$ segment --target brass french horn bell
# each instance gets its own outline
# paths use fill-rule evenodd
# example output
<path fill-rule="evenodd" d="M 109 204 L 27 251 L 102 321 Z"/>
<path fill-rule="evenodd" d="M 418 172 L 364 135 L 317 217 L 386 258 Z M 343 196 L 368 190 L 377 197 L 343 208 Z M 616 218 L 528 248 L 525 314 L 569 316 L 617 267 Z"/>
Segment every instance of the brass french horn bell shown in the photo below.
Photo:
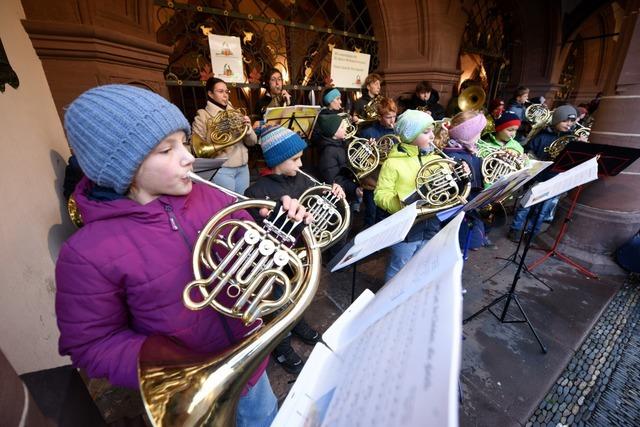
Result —
<path fill-rule="evenodd" d="M 482 110 L 486 100 L 486 94 L 484 90 L 479 86 L 470 86 L 461 92 L 458 98 L 458 106 L 461 111 L 478 110 Z"/>

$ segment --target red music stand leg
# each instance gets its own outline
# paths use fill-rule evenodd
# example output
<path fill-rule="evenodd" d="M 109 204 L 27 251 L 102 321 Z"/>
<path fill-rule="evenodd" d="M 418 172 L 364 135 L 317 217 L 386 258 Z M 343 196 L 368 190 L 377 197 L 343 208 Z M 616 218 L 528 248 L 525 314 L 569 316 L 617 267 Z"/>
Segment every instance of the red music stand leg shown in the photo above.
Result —
<path fill-rule="evenodd" d="M 597 279 L 598 276 L 586 268 L 582 266 L 557 250 L 557 248 L 565 233 L 568 227 L 568 223 L 571 221 L 574 209 L 580 194 L 582 190 L 583 186 L 579 186 L 574 195 L 569 209 L 551 248 L 541 257 L 526 268 L 531 271 L 549 258 L 553 256 L 571 266 L 589 278 Z M 540 248 L 535 248 L 533 249 L 545 250 Z"/>

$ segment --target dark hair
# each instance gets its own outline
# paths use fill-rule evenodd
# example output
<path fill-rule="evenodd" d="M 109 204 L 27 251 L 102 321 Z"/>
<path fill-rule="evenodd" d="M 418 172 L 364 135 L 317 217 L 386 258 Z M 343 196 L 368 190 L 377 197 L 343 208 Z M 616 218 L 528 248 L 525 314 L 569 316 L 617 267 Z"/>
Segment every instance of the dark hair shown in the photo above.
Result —
<path fill-rule="evenodd" d="M 208 94 L 209 91 L 213 92 L 214 90 L 215 85 L 219 83 L 226 83 L 225 81 L 219 78 L 215 77 L 210 77 L 207 81 L 205 86 L 206 88 L 206 95 L 209 100 L 213 101 L 214 100 L 210 98 Z"/>
<path fill-rule="evenodd" d="M 430 83 L 426 81 L 421 81 L 416 85 L 415 92 L 417 94 L 428 92 L 432 92 L 433 89 Z"/>
<path fill-rule="evenodd" d="M 382 78 L 379 74 L 375 73 L 370 73 L 366 78 L 363 85 L 363 89 L 366 89 L 368 85 L 375 82 L 375 81 L 379 81 L 382 82 Z"/>
<path fill-rule="evenodd" d="M 264 76 L 264 78 L 262 84 L 263 84 L 265 88 L 269 88 L 269 85 L 271 77 L 276 73 L 280 74 L 281 78 L 283 78 L 283 76 L 282 72 L 278 69 L 272 66 Z"/>
<path fill-rule="evenodd" d="M 514 98 L 516 98 L 530 91 L 528 87 L 522 86 L 518 86 L 514 92 Z"/>

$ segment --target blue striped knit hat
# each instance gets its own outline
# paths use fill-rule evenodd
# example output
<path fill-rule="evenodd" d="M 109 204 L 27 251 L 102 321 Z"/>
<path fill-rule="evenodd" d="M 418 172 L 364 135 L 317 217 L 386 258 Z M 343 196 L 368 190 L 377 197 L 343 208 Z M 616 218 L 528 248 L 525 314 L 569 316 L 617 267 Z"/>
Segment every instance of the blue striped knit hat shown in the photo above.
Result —
<path fill-rule="evenodd" d="M 162 97 L 150 91 L 132 86 L 114 84 L 96 87 L 85 92 L 69 105 L 64 117 L 64 125 L 69 143 L 85 175 L 96 184 L 114 189 L 118 194 L 125 194 L 129 188 L 137 170 L 147 155 L 167 136 L 178 131 L 183 131 L 190 136 L 190 125 L 179 109 Z"/>
<path fill-rule="evenodd" d="M 433 125 L 434 121 L 431 115 L 421 111 L 413 110 L 407 110 L 399 116 L 395 126 L 395 131 L 403 143 L 411 143 L 422 133 L 431 126 Z"/>
<path fill-rule="evenodd" d="M 269 168 L 273 168 L 296 154 L 304 150 L 307 146 L 306 142 L 295 132 L 281 126 L 274 126 L 263 131 L 260 138 L 260 143 L 266 163 Z"/>

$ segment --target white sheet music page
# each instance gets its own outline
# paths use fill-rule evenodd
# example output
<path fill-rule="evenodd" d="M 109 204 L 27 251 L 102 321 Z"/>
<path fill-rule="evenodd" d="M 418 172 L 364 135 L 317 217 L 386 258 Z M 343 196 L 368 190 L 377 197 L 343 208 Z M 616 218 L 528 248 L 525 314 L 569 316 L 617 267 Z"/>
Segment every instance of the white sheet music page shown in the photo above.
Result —
<path fill-rule="evenodd" d="M 410 262 L 370 302 L 367 298 L 356 302 L 348 317 L 340 320 L 323 337 L 334 353 L 325 348 L 314 359 L 322 359 L 321 363 L 307 363 L 293 389 L 295 400 L 290 393 L 275 421 L 275 426 L 361 426 L 386 427 L 391 425 L 414 426 L 434 425 L 441 426 L 456 426 L 458 422 L 458 382 L 461 348 L 461 283 L 462 261 L 458 240 L 458 230 L 464 214 L 460 213 L 457 217 L 412 258 Z"/>
<path fill-rule="evenodd" d="M 589 160 L 584 162 L 579 165 L 559 174 L 552 178 L 536 185 L 529 190 L 521 200 L 522 207 L 528 207 L 534 204 L 544 201 L 567 191 L 578 186 L 597 179 L 598 177 L 598 168 L 597 157 L 594 157 Z"/>
<path fill-rule="evenodd" d="M 416 203 L 413 203 L 381 221 L 368 228 L 357 235 L 354 240 L 354 244 L 338 263 L 330 270 L 334 272 L 355 262 L 377 251 L 390 246 L 403 240 L 406 236 L 415 221 L 417 214 Z"/>

